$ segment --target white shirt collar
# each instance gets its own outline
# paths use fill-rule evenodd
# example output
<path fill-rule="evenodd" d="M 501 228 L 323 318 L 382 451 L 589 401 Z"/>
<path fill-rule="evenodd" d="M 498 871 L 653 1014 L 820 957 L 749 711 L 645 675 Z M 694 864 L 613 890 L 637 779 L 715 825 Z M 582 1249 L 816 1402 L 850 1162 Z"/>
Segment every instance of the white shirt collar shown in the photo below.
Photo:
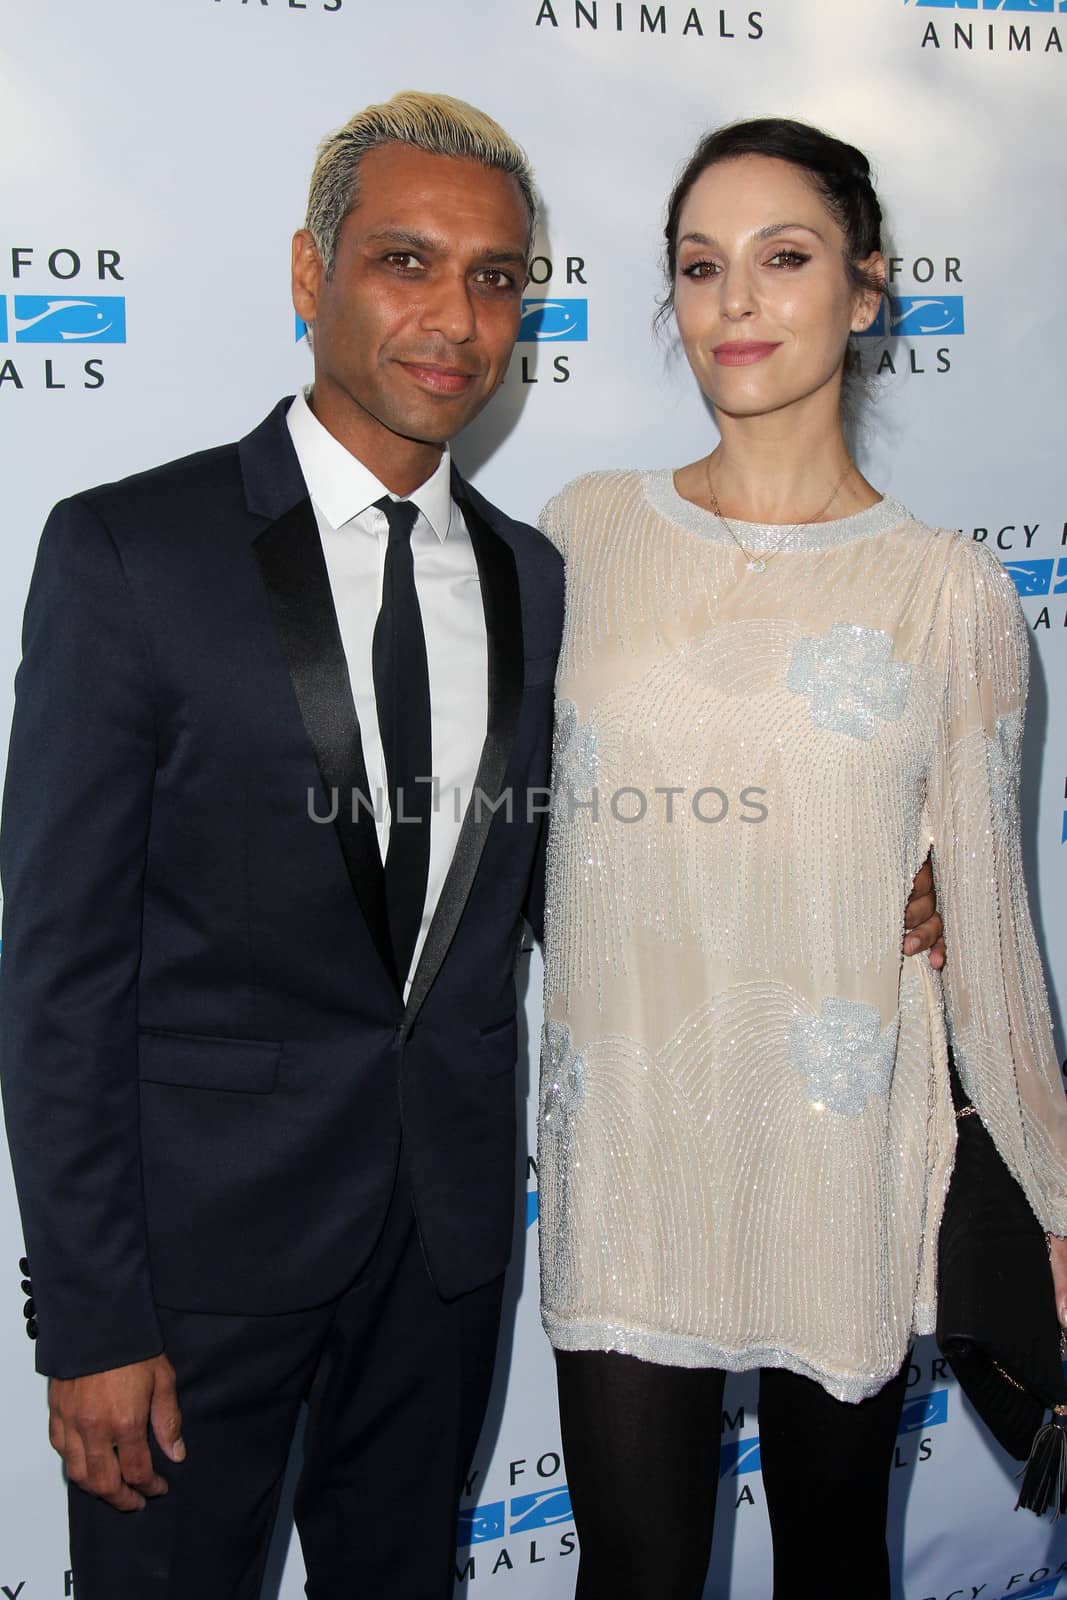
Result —
<path fill-rule="evenodd" d="M 300 466 L 311 497 L 332 528 L 339 528 L 390 493 L 363 462 L 346 449 L 315 417 L 303 392 L 298 392 L 287 413 L 287 423 Z M 425 517 L 441 543 L 447 538 L 452 518 L 450 450 L 446 447 L 433 474 L 407 497 Z"/>

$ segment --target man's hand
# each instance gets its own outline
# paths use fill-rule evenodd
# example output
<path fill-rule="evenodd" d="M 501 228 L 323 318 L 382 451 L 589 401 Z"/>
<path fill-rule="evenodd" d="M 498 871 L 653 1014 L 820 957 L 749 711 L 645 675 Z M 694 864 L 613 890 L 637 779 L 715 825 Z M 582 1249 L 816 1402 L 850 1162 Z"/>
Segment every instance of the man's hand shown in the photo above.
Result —
<path fill-rule="evenodd" d="M 945 964 L 945 949 L 942 920 L 937 911 L 931 863 L 928 857 L 915 879 L 905 913 L 905 935 L 903 949 L 904 955 L 913 955 L 929 949 L 929 963 L 935 969 L 940 970 Z"/>
<path fill-rule="evenodd" d="M 49 1439 L 64 1461 L 69 1479 L 83 1490 L 96 1495 L 120 1511 L 141 1510 L 148 1499 L 167 1493 L 168 1483 L 154 1471 L 148 1441 L 149 1424 L 164 1455 L 176 1463 L 185 1458 L 174 1369 L 164 1354 L 153 1359 L 74 1379 L 49 1381 Z"/>

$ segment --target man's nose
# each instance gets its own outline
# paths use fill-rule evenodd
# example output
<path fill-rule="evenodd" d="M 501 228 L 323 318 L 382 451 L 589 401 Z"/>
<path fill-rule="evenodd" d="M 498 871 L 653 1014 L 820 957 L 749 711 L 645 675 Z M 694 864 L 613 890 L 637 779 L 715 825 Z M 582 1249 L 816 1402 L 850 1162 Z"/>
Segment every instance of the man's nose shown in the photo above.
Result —
<path fill-rule="evenodd" d="M 427 299 L 422 319 L 424 328 L 442 335 L 450 343 L 457 344 L 468 342 L 476 336 L 477 321 L 474 303 L 469 284 L 464 277 L 448 275 L 438 279 Z"/>

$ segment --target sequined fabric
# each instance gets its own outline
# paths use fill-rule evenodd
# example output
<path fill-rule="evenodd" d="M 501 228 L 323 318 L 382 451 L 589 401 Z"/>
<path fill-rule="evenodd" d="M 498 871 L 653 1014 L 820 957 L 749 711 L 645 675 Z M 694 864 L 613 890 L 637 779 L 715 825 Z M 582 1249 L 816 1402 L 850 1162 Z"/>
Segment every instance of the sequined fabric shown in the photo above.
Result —
<path fill-rule="evenodd" d="M 808 1097 L 814 1109 L 852 1117 L 862 1116 L 870 1097 L 887 1095 L 891 1083 L 899 1021 L 895 1014 L 888 1027 L 882 1028 L 877 1008 L 860 1001 L 832 998 L 823 1001 L 819 1016 L 798 1017 L 789 1031 L 789 1056 L 794 1067 L 807 1081 Z"/>
<path fill-rule="evenodd" d="M 1014 820 L 1018 797 L 1018 773 L 1020 765 L 1024 718 L 1021 710 L 997 718 L 987 745 L 990 795 L 994 820 L 1004 829 Z"/>
<path fill-rule="evenodd" d="M 1011 581 L 983 546 L 917 523 L 891 499 L 847 520 L 796 529 L 758 574 L 715 518 L 679 498 L 668 473 L 602 473 L 578 480 L 547 506 L 541 525 L 566 557 L 568 609 L 560 671 L 554 806 L 550 835 L 540 1161 L 543 1317 L 559 1348 L 611 1348 L 676 1365 L 787 1366 L 851 1401 L 876 1391 L 899 1367 L 913 1333 L 933 1327 L 937 1233 L 955 1140 L 946 1064 L 942 985 L 923 958 L 901 958 L 902 917 L 912 878 L 932 844 L 950 954 L 944 989 L 955 1046 L 977 1107 L 1045 1227 L 1067 1233 L 1067 1115 L 1022 877 L 1017 787 L 1029 640 Z M 747 550 L 774 550 L 784 530 L 736 524 Z"/>
<path fill-rule="evenodd" d="M 591 792 L 597 782 L 596 735 L 595 729 L 579 724 L 577 708 L 574 703 L 563 699 L 556 699 L 552 762 L 555 775 L 557 792 L 566 795 L 573 805 L 579 794 Z"/>
<path fill-rule="evenodd" d="M 883 630 L 847 623 L 834 623 L 824 638 L 804 637 L 795 646 L 786 681 L 792 692 L 809 696 L 814 723 L 863 739 L 874 737 L 879 720 L 897 720 L 905 709 L 911 668 L 892 660 L 893 638 Z"/>

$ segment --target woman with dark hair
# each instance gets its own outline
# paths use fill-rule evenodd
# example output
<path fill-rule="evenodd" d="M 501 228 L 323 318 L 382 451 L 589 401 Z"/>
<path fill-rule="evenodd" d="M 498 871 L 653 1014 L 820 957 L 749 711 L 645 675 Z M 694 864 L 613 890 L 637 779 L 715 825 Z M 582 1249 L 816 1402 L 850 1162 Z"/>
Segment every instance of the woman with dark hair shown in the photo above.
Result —
<path fill-rule="evenodd" d="M 911 1337 L 934 1327 L 936 1239 L 955 1146 L 944 1003 L 962 1083 L 1046 1229 L 1067 1234 L 1067 1112 L 1022 876 L 1017 792 L 1029 640 L 1011 581 L 982 545 L 922 524 L 867 482 L 849 456 L 840 418 L 849 337 L 872 323 L 884 292 L 879 205 L 861 152 L 813 128 L 777 118 L 727 127 L 702 141 L 673 192 L 667 220 L 668 309 L 720 430 L 716 449 L 679 470 L 601 472 L 576 480 L 546 507 L 541 525 L 566 557 L 568 611 L 560 668 L 548 907 L 540 1162 L 544 1323 L 557 1352 L 564 1448 L 581 1547 L 578 1600 L 694 1600 L 702 1591 L 713 1533 L 724 1372 L 760 1368 L 760 1449 L 773 1541 L 776 1597 L 890 1595 L 884 1523 Z M 931 846 L 950 946 L 944 985 L 926 960 L 902 955 L 901 918 L 913 876 Z M 1065 1306 L 1064 1244 L 1052 1240 L 1058 1309 Z"/>

